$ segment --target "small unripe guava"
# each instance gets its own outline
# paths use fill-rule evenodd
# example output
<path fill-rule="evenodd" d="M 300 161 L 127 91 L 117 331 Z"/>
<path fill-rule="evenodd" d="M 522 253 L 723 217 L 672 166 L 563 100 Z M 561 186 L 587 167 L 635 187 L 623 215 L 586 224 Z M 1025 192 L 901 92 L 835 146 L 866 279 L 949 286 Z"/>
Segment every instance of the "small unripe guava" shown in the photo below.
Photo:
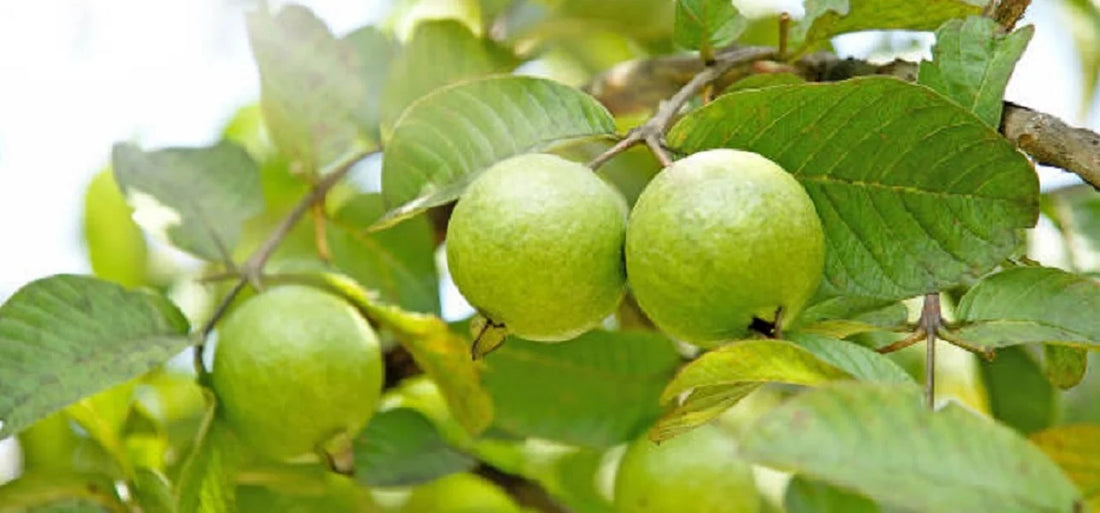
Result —
<path fill-rule="evenodd" d="M 446 246 L 447 260 L 453 280 L 464 298 L 494 323 L 503 323 L 511 334 L 530 340 L 549 342 L 569 340 L 590 329 L 613 312 L 624 292 L 625 274 L 622 252 L 626 226 L 627 206 L 619 193 L 581 164 L 546 154 L 525 154 L 496 163 L 472 183 L 457 204 L 449 222 Z"/>
<path fill-rule="evenodd" d="M 631 214 L 626 241 L 626 261 L 631 288 L 642 310 L 665 332 L 679 339 L 706 346 L 747 336 L 754 317 L 770 323 L 793 320 L 817 288 L 824 269 L 824 235 L 813 203 L 797 180 L 777 164 L 756 153 L 725 149 L 698 152 L 678 161 L 658 175 L 641 194 Z"/>
<path fill-rule="evenodd" d="M 507 493 L 487 480 L 476 475 L 468 473 L 457 473 L 445 476 L 414 488 L 407 501 L 401 508 L 401 513 L 519 513 L 519 508 Z"/>
<path fill-rule="evenodd" d="M 737 456 L 736 443 L 728 433 L 709 423 L 658 445 L 643 436 L 630 444 L 621 462 L 615 478 L 614 503 L 616 513 L 676 512 L 681 513 L 757 513 L 760 508 L 760 499 L 750 465 Z"/>
<path fill-rule="evenodd" d="M 352 438 L 363 428 L 376 409 L 381 395 L 383 371 L 379 342 L 373 330 L 356 310 L 341 298 L 307 286 L 289 285 L 270 289 L 246 301 L 226 318 L 220 327 L 212 373 L 212 384 L 227 418 L 236 433 L 257 451 L 273 459 L 292 460 L 309 458 L 328 442 L 342 436 Z"/>

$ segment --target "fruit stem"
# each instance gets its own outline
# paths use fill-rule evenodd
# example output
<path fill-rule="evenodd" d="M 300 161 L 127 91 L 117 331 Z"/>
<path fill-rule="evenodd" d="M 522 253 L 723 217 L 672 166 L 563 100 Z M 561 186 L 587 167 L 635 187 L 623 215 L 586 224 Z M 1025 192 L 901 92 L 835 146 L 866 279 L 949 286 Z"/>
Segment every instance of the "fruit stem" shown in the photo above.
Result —
<path fill-rule="evenodd" d="M 936 335 L 942 325 L 942 314 L 939 292 L 925 295 L 920 321 L 921 330 L 925 332 L 926 338 L 925 385 L 924 395 L 926 408 L 933 410 L 935 406 L 935 351 Z"/>
<path fill-rule="evenodd" d="M 671 126 L 677 115 L 685 104 L 705 87 L 720 78 L 733 68 L 746 63 L 776 57 L 776 49 L 768 47 L 742 47 L 716 56 L 715 62 L 707 66 L 672 96 L 660 103 L 655 113 L 643 124 L 633 129 L 619 142 L 589 162 L 588 167 L 595 170 L 615 156 L 640 143 L 645 143 L 666 168 L 672 161 L 661 145 L 661 139 Z"/>
<path fill-rule="evenodd" d="M 194 356 L 193 360 L 196 373 L 201 377 L 205 375 L 206 371 L 203 361 L 205 341 L 218 321 L 225 315 L 233 301 L 243 289 L 246 284 L 251 284 L 255 290 L 262 290 L 262 272 L 265 265 L 278 247 L 302 217 L 324 199 L 329 190 L 344 178 L 355 165 L 373 152 L 356 151 L 348 154 L 328 167 L 322 179 L 315 184 L 308 194 L 299 201 L 267 238 L 260 247 L 255 250 L 238 270 L 238 279 L 231 290 L 221 301 L 211 316 L 198 333 L 198 340 L 194 348 Z"/>

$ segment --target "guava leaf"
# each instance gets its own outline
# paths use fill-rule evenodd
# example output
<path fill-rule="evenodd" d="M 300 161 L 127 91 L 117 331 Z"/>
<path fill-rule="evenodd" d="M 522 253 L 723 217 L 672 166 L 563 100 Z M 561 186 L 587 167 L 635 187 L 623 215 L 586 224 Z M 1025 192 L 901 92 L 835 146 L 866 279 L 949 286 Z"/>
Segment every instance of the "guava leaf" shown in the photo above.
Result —
<path fill-rule="evenodd" d="M 860 333 L 890 330 L 905 326 L 909 311 L 903 303 L 891 300 L 851 296 L 837 296 L 817 303 L 807 308 L 787 330 L 816 334 L 841 339 Z"/>
<path fill-rule="evenodd" d="M 432 229 L 425 217 L 421 216 L 407 220 L 384 231 L 371 232 L 366 229 L 384 214 L 381 196 L 376 193 L 356 195 L 341 206 L 328 225 L 327 240 L 335 266 L 368 289 L 377 290 L 385 300 L 408 310 L 438 314 L 440 307 L 438 280 L 434 256 L 435 246 Z"/>
<path fill-rule="evenodd" d="M 551 144 L 574 138 L 614 132 L 613 118 L 595 99 L 576 89 L 549 80 L 529 77 L 505 76 L 460 83 L 437 90 L 410 106 L 398 122 L 386 150 L 382 173 L 382 193 L 389 211 L 375 226 L 386 226 L 425 209 L 455 200 L 476 176 L 493 163 L 511 156 L 547 149 Z"/>
<path fill-rule="evenodd" d="M 942 289 L 989 271 L 1019 246 L 1020 228 L 1032 227 L 1038 215 L 1038 182 L 1031 164 L 1010 143 L 968 111 L 927 88 L 886 77 L 864 77 L 836 83 L 781 86 L 741 91 L 725 95 L 684 117 L 671 130 L 667 141 L 682 154 L 723 147 L 754 151 L 779 163 L 799 179 L 813 200 L 826 232 L 826 274 L 818 294 L 821 298 L 841 295 L 902 299 Z"/>
<path fill-rule="evenodd" d="M 800 53 L 813 48 L 840 34 L 868 30 L 902 29 L 907 30 L 933 30 L 946 21 L 955 18 L 961 18 L 971 14 L 979 14 L 985 2 L 981 0 L 925 0 L 917 2 L 909 0 L 805 0 L 805 16 L 791 25 L 789 45 Z"/>
<path fill-rule="evenodd" d="M 1088 369 L 1088 350 L 1084 348 L 1053 344 L 1044 344 L 1043 349 L 1043 373 L 1050 382 L 1057 387 L 1064 390 L 1072 388 L 1079 384 L 1083 379 Z"/>
<path fill-rule="evenodd" d="M 756 89 L 781 85 L 791 85 L 804 84 L 807 80 L 795 74 L 783 72 L 785 73 L 767 73 L 750 75 L 733 83 L 722 91 L 725 94 L 747 89 Z"/>
<path fill-rule="evenodd" d="M 142 227 L 177 247 L 207 260 L 228 262 L 245 220 L 261 212 L 264 205 L 257 166 L 243 149 L 229 142 L 222 142 L 214 146 L 201 148 L 171 148 L 148 152 L 130 144 L 115 144 L 112 155 L 115 177 L 129 204 L 135 209 L 134 218 Z"/>
<path fill-rule="evenodd" d="M 316 172 L 344 156 L 377 148 L 377 119 L 370 119 L 372 108 L 369 104 L 378 102 L 378 82 L 367 77 L 379 71 L 366 64 L 377 57 L 358 53 L 376 51 L 381 59 L 388 59 L 389 47 L 360 34 L 349 41 L 335 38 L 324 23 L 308 9 L 299 5 L 287 5 L 275 17 L 264 7 L 247 15 L 249 41 L 259 70 L 261 90 L 261 103 L 265 124 L 277 147 L 306 172 Z"/>
<path fill-rule="evenodd" d="M 404 311 L 394 306 L 383 303 L 348 277 L 334 274 L 322 274 L 316 276 L 321 285 L 335 290 L 374 320 L 393 332 L 400 343 L 413 357 L 417 365 L 438 385 L 452 415 L 467 432 L 476 435 L 488 428 L 494 416 L 494 405 L 487 391 L 482 385 L 481 370 L 472 359 L 469 346 L 464 338 L 451 332 L 448 325 L 437 316 Z"/>
<path fill-rule="evenodd" d="M 380 127 L 381 119 L 382 96 L 389 68 L 398 51 L 398 46 L 389 36 L 374 26 L 367 25 L 349 33 L 342 38 L 345 43 L 352 46 L 359 61 L 358 73 L 363 82 L 363 89 L 358 111 L 359 127 L 366 135 L 368 141 L 381 141 Z"/>
<path fill-rule="evenodd" d="M 144 235 L 132 218 L 133 210 L 125 201 L 110 169 L 105 169 L 95 176 L 85 192 L 84 201 L 84 237 L 90 263 L 95 276 L 129 287 L 141 285 L 146 281 L 147 249 Z"/>
<path fill-rule="evenodd" d="M 876 504 L 865 497 L 850 491 L 801 475 L 797 475 L 789 482 L 784 495 L 783 509 L 788 513 L 878 513 L 882 510 Z"/>
<path fill-rule="evenodd" d="M 1036 447 L 1015 432 L 953 404 L 934 412 L 924 409 L 918 387 L 885 383 L 839 382 L 806 392 L 766 414 L 741 437 L 741 454 L 756 463 L 801 474 L 861 493 L 884 506 L 915 512 L 969 511 L 1024 512 L 1070 512 L 1080 500 L 1080 494 L 1059 468 Z"/>
<path fill-rule="evenodd" d="M 207 407 L 197 434 L 195 443 L 183 466 L 176 491 L 179 513 L 233 513 L 237 511 L 235 494 L 236 488 L 235 477 L 240 457 L 237 447 L 242 441 L 237 439 L 225 424 L 215 417 L 216 399 L 212 391 L 205 388 L 203 392 Z"/>
<path fill-rule="evenodd" d="M 0 308 L 0 380 L 5 391 L 0 396 L 0 439 L 17 432 L 55 411 L 82 398 L 141 374 L 164 362 L 190 345 L 193 341 L 186 336 L 189 326 L 182 313 L 164 297 L 150 293 L 129 291 L 115 284 L 84 276 L 57 275 L 31 282 L 14 293 Z"/>
<path fill-rule="evenodd" d="M 1090 424 L 1077 424 L 1054 427 L 1031 436 L 1031 441 L 1061 468 L 1082 492 L 1093 508 L 1100 505 L 1100 425 Z"/>
<path fill-rule="evenodd" d="M 362 484 L 373 487 L 406 486 L 428 481 L 452 473 L 470 470 L 478 464 L 475 459 L 449 446 L 429 420 L 417 411 L 405 407 L 377 413 L 354 441 L 355 461 L 355 478 Z"/>
<path fill-rule="evenodd" d="M 741 16 L 730 0 L 676 0 L 676 6 L 674 32 L 674 43 L 686 48 L 700 51 L 702 56 L 713 55 L 715 48 L 729 44 L 745 29 L 748 23 L 747 19 Z"/>
<path fill-rule="evenodd" d="M 1057 391 L 1044 375 L 1038 363 L 1025 348 L 1016 346 L 998 350 L 994 360 L 979 362 L 979 372 L 988 398 L 990 414 L 996 419 L 1026 435 L 1047 428 L 1054 422 L 1057 411 Z"/>
<path fill-rule="evenodd" d="M 949 20 L 936 31 L 936 43 L 932 50 L 934 60 L 921 62 L 918 74 L 918 82 L 943 94 L 973 112 L 991 127 L 999 128 L 1003 109 L 1003 99 L 1005 88 L 1018 60 L 1022 55 L 1034 32 L 1034 26 L 1027 26 L 1008 34 L 1003 34 L 998 24 L 992 19 L 981 16 L 969 16 L 965 20 L 957 19 Z"/>
<path fill-rule="evenodd" d="M 136 503 L 141 505 L 143 513 L 176 513 L 176 504 L 169 479 L 161 471 L 142 466 L 136 468 L 131 490 Z"/>
<path fill-rule="evenodd" d="M 1018 267 L 1001 272 L 983 279 L 962 297 L 957 308 L 957 315 L 961 325 L 954 332 L 955 336 L 982 347 L 1000 347 L 1026 343 L 1055 342 L 1093 348 L 1100 346 L 1100 283 L 1090 278 L 1053 268 L 1035 267 Z"/>
<path fill-rule="evenodd" d="M 481 76 L 510 72 L 520 61 L 508 50 L 490 40 L 477 37 L 463 24 L 455 20 L 440 20 L 422 23 L 417 26 L 410 39 L 391 65 L 381 98 L 381 125 L 384 136 L 388 138 L 396 122 L 405 109 L 417 99 L 442 86 Z"/>
<path fill-rule="evenodd" d="M 681 368 L 661 394 L 661 403 L 674 405 L 649 432 L 650 439 L 659 442 L 673 437 L 709 421 L 745 397 L 763 383 L 777 382 L 801 385 L 816 385 L 839 379 L 855 379 L 899 383 L 912 383 L 911 378 L 891 360 L 870 350 L 852 343 L 812 334 L 790 334 L 791 340 L 746 340 L 731 343 L 708 352 Z M 686 392 L 687 398 L 677 401 Z"/>
<path fill-rule="evenodd" d="M 658 334 L 642 332 L 611 332 L 594 330 L 573 340 L 551 345 L 511 337 L 497 350 L 485 357 L 484 381 L 496 407 L 495 426 L 512 434 L 537 437 L 588 447 L 608 447 L 634 438 L 660 414 L 658 399 L 661 389 L 681 361 L 670 340 Z"/>
<path fill-rule="evenodd" d="M 124 511 L 125 507 L 118 498 L 112 482 L 105 476 L 90 474 L 62 472 L 60 473 L 48 473 L 26 474 L 12 481 L 0 485 L 0 512 L 7 513 L 102 513 L 112 511 Z"/>

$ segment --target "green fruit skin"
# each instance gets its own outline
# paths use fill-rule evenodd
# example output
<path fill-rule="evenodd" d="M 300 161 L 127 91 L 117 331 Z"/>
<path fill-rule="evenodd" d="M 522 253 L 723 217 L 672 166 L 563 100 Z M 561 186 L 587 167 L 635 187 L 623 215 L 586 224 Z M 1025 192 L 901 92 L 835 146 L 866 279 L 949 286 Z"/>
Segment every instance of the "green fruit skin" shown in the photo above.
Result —
<path fill-rule="evenodd" d="M 583 165 L 551 155 L 527 154 L 498 162 L 472 183 L 453 211 L 448 229 L 446 249 L 448 265 L 454 282 L 464 297 L 491 320 L 505 324 L 511 334 L 530 340 L 549 342 L 569 340 L 592 328 L 613 312 L 624 294 L 625 274 L 622 251 L 626 228 L 627 206 L 622 196 Z"/>
<path fill-rule="evenodd" d="M 757 513 L 760 509 L 761 500 L 757 490 L 750 465 L 738 457 L 736 443 L 728 434 L 716 426 L 708 424 L 657 445 L 643 436 L 631 443 L 623 457 L 615 479 L 614 506 L 617 513 L 667 512 L 686 513 Z"/>
<path fill-rule="evenodd" d="M 307 286 L 289 285 L 271 289 L 246 301 L 226 318 L 220 327 L 212 373 L 212 384 L 230 424 L 238 434 L 260 453 L 277 460 L 293 460 L 307 458 L 316 453 L 318 447 L 340 433 L 353 436 L 363 428 L 378 406 L 383 382 L 383 365 L 379 342 L 373 330 L 356 310 L 340 298 Z"/>
<path fill-rule="evenodd" d="M 401 508 L 401 513 L 519 513 L 519 508 L 506 493 L 496 486 L 484 479 L 475 475 L 466 473 L 459 473 L 446 476 L 414 488 L 407 501 Z"/>
<path fill-rule="evenodd" d="M 626 240 L 626 262 L 631 288 L 642 310 L 667 334 L 706 347 L 747 336 L 753 316 L 772 322 L 781 307 L 783 324 L 794 319 L 815 291 L 822 277 L 824 262 L 824 234 L 813 203 L 797 180 L 775 163 L 755 153 L 725 149 L 700 152 L 679 160 L 657 176 L 642 193 L 632 212 Z"/>

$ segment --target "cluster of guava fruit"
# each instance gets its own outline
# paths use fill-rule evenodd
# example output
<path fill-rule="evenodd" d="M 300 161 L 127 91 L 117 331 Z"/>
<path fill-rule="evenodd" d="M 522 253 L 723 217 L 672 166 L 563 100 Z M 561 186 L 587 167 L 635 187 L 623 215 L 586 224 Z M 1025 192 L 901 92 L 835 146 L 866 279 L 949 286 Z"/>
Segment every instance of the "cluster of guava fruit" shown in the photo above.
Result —
<path fill-rule="evenodd" d="M 598 325 L 615 310 L 628 284 L 640 307 L 663 332 L 683 341 L 706 347 L 748 336 L 751 327 L 774 327 L 796 316 L 816 289 L 824 269 L 824 236 L 813 203 L 798 181 L 777 164 L 756 153 L 726 149 L 698 152 L 673 163 L 649 183 L 630 212 L 620 194 L 584 165 L 546 154 L 525 154 L 496 163 L 474 181 L 456 205 L 448 227 L 446 253 L 451 275 L 460 292 L 481 314 L 520 338 L 548 342 L 568 340 Z"/>

